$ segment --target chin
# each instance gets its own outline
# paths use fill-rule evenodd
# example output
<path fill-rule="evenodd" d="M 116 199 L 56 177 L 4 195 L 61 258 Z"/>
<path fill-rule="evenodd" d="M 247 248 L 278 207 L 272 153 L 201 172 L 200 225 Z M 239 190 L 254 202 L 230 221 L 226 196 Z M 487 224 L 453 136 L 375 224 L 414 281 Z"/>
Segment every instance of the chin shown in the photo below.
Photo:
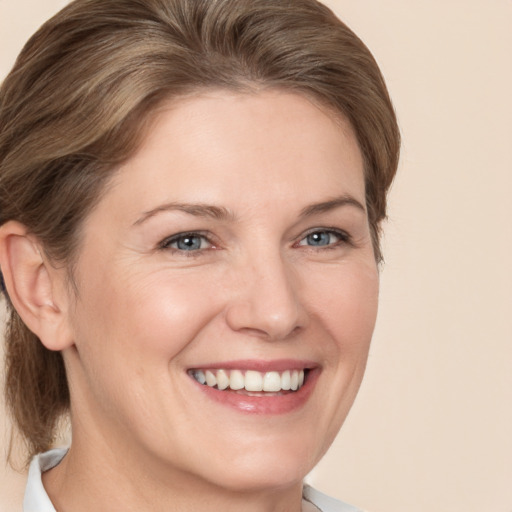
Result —
<path fill-rule="evenodd" d="M 285 489 L 300 485 L 305 477 L 319 461 L 325 450 L 319 450 L 317 446 L 313 447 L 303 440 L 300 444 L 285 441 L 278 443 L 268 443 L 256 442 L 251 446 L 246 445 L 228 456 L 212 458 L 209 460 L 224 461 L 211 466 L 209 471 L 211 480 L 216 484 L 235 492 L 258 492 Z"/>

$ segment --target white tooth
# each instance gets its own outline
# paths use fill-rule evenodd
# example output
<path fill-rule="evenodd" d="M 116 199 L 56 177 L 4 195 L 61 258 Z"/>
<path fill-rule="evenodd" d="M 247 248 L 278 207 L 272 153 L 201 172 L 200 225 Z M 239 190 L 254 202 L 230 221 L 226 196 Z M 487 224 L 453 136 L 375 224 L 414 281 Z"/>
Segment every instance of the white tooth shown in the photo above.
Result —
<path fill-rule="evenodd" d="M 217 380 L 214 374 L 209 370 L 207 370 L 205 376 L 206 380 L 206 384 L 211 387 L 213 387 L 217 384 Z"/>
<path fill-rule="evenodd" d="M 273 392 L 277 392 L 281 390 L 281 378 L 278 372 L 273 371 L 265 373 L 263 380 L 263 391 Z"/>
<path fill-rule="evenodd" d="M 235 390 L 239 390 L 244 388 L 245 384 L 245 382 L 243 374 L 240 370 L 232 370 L 230 373 L 230 383 L 229 385 L 230 389 Z"/>
<path fill-rule="evenodd" d="M 245 389 L 248 391 L 262 391 L 263 387 L 263 378 L 260 372 L 254 371 L 247 371 L 245 374 Z"/>
<path fill-rule="evenodd" d="M 291 374 L 291 390 L 295 391 L 296 390 L 298 389 L 299 377 L 298 372 L 297 370 L 293 370 Z"/>
<path fill-rule="evenodd" d="M 201 370 L 196 370 L 194 371 L 193 372 L 193 377 L 200 383 L 204 385 L 206 382 L 206 378 L 204 372 Z"/>
<path fill-rule="evenodd" d="M 217 385 L 219 390 L 223 390 L 229 387 L 230 381 L 229 377 L 226 371 L 221 369 L 217 371 L 216 380 L 217 378 Z"/>
<path fill-rule="evenodd" d="M 291 378 L 290 371 L 286 370 L 282 375 L 281 380 L 281 384 L 282 390 L 290 390 L 291 386 Z"/>
<path fill-rule="evenodd" d="M 299 373 L 299 381 L 298 386 L 299 388 L 303 386 L 304 382 L 305 374 L 304 370 L 300 370 Z"/>

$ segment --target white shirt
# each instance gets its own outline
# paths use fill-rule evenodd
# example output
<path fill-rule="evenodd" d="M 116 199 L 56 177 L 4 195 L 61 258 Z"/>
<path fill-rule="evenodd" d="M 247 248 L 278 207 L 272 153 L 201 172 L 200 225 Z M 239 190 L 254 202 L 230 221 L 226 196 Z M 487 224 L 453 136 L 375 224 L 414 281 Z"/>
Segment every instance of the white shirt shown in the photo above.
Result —
<path fill-rule="evenodd" d="M 66 448 L 52 450 L 34 457 L 30 465 L 23 505 L 23 512 L 56 512 L 43 486 L 41 476 L 43 472 L 49 470 L 59 464 L 67 452 Z M 306 503 L 304 509 L 311 504 L 322 512 L 362 512 L 361 510 L 330 497 L 305 484 L 303 491 L 303 498 Z"/>

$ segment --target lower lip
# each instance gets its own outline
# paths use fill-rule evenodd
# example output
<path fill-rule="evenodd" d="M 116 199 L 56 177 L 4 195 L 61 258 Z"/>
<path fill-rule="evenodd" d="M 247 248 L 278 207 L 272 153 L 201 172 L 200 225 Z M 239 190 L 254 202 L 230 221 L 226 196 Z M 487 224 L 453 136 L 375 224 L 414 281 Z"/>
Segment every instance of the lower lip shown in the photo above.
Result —
<path fill-rule="evenodd" d="M 315 369 L 309 370 L 307 378 L 304 384 L 298 391 L 289 393 L 282 395 L 271 395 L 249 396 L 238 393 L 234 391 L 222 391 L 200 383 L 192 379 L 193 381 L 208 398 L 243 413 L 268 415 L 285 414 L 300 409 L 308 400 L 313 390 L 319 375 L 319 369 Z"/>

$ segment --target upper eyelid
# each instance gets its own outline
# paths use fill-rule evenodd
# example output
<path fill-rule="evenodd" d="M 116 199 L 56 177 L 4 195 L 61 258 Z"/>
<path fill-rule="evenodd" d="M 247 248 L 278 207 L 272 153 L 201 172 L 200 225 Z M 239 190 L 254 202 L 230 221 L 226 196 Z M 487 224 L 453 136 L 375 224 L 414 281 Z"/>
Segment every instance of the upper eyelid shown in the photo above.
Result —
<path fill-rule="evenodd" d="M 312 234 L 324 232 L 333 233 L 349 240 L 351 237 L 350 233 L 346 230 L 330 226 L 328 227 L 317 227 L 309 229 L 299 235 L 299 241 Z"/>
<path fill-rule="evenodd" d="M 305 235 L 316 232 L 322 232 L 326 231 L 327 232 L 346 233 L 346 230 L 343 229 L 338 227 L 330 226 L 320 226 L 316 227 L 310 228 L 305 231 Z"/>

